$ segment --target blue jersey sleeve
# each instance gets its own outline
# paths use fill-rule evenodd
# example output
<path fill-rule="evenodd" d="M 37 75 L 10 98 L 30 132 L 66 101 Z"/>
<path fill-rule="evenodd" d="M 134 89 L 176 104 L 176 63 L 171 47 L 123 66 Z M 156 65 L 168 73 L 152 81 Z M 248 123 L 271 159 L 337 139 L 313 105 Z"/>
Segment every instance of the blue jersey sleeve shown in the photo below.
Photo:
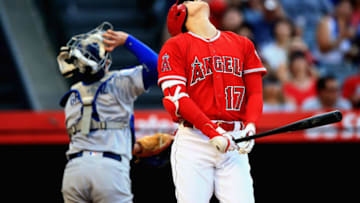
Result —
<path fill-rule="evenodd" d="M 145 89 L 149 89 L 147 88 L 152 85 L 157 83 L 158 74 L 157 71 L 157 62 L 158 54 L 153 51 L 153 50 L 143 43 L 134 37 L 130 35 L 129 35 L 125 43 L 125 47 L 130 51 L 136 56 L 140 63 L 145 65 L 145 67 L 143 70 L 143 80 Z"/>
<path fill-rule="evenodd" d="M 130 127 L 132 138 L 132 147 L 134 147 L 136 140 L 135 128 L 134 115 L 132 114 L 130 118 L 129 125 L 130 123 Z"/>

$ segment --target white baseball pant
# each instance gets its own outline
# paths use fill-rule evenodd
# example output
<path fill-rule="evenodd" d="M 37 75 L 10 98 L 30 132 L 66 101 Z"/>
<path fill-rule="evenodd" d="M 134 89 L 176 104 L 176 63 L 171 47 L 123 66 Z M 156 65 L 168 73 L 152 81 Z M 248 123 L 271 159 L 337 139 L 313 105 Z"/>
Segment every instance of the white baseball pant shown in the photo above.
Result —
<path fill-rule="evenodd" d="M 253 184 L 252 178 L 250 172 L 250 166 L 248 160 L 248 155 L 240 155 L 237 151 L 233 151 L 223 154 L 217 151 L 213 146 L 209 144 L 209 138 L 201 133 L 199 130 L 180 125 L 175 137 L 171 153 L 171 158 L 172 174 L 176 189 L 176 196 L 178 203 L 208 203 L 214 192 L 219 202 L 230 203 L 254 203 Z"/>

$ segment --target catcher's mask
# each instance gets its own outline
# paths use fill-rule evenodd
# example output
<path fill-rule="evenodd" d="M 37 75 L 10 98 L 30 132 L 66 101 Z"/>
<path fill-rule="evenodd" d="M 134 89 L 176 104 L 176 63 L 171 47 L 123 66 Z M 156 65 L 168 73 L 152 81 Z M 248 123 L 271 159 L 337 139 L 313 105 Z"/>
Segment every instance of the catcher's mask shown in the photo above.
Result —
<path fill-rule="evenodd" d="M 67 43 L 65 47 L 61 47 L 57 60 L 61 74 L 66 78 L 74 76 L 77 72 L 84 75 L 88 74 L 92 75 L 96 74 L 100 71 L 104 71 L 108 70 L 111 65 L 112 61 L 111 54 L 105 51 L 105 46 L 103 42 L 102 34 L 108 29 L 113 29 L 113 26 L 108 22 L 104 22 L 94 29 L 86 33 L 73 36 Z"/>

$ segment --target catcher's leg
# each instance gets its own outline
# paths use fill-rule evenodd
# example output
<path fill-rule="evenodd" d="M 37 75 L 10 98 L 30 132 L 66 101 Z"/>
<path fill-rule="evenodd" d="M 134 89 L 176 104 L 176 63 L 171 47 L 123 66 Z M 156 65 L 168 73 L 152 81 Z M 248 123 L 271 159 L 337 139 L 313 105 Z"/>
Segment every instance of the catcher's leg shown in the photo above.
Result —
<path fill-rule="evenodd" d="M 131 192 L 131 184 L 129 174 L 130 169 L 129 166 L 129 161 L 124 156 L 121 161 L 120 161 L 98 155 L 92 155 L 84 154 L 82 157 L 74 158 L 67 164 L 64 175 L 62 191 L 65 203 L 86 202 L 92 202 L 103 203 L 112 202 L 131 203 L 133 196 Z"/>
<path fill-rule="evenodd" d="M 100 203 L 108 203 L 112 202 L 121 203 L 132 203 L 133 196 L 131 190 L 131 184 L 129 172 L 130 173 L 129 162 L 124 155 L 120 161 L 105 157 L 97 157 L 97 160 L 92 158 L 93 164 L 98 167 L 93 168 L 91 179 L 92 194 L 91 195 L 93 202 Z"/>
<path fill-rule="evenodd" d="M 214 155 L 215 150 L 208 142 L 208 138 L 202 135 L 200 131 L 194 130 L 187 128 L 180 127 L 175 138 L 172 148 L 171 155 L 172 174 L 176 189 L 176 194 L 177 202 L 181 203 L 185 202 L 208 203 L 213 194 L 214 182 L 214 167 L 213 165 L 215 156 Z"/>
<path fill-rule="evenodd" d="M 62 189 L 61 189 L 63 197 L 65 203 L 84 203 L 89 202 L 90 198 L 89 199 L 89 194 L 86 188 L 87 188 L 88 183 L 86 178 L 84 178 L 86 171 L 84 167 L 83 166 L 83 161 L 81 158 L 77 158 L 70 161 L 66 164 L 66 167 L 64 173 L 62 185 Z"/>
<path fill-rule="evenodd" d="M 252 178 L 250 172 L 250 166 L 248 160 L 248 155 L 244 154 L 240 155 L 237 151 L 233 151 L 223 155 L 222 161 L 218 162 L 217 167 L 218 165 L 215 175 L 215 193 L 220 202 L 235 203 L 235 202 L 248 203 L 254 203 L 253 184 Z"/>

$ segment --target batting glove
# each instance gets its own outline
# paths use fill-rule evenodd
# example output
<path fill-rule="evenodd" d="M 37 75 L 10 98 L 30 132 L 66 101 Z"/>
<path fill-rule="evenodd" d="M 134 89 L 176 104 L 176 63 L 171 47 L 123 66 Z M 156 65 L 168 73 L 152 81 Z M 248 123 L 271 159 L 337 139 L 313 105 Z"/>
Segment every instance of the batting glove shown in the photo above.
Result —
<path fill-rule="evenodd" d="M 233 134 L 236 139 L 254 135 L 256 133 L 256 129 L 254 124 L 252 123 L 248 123 L 245 128 L 244 130 L 236 132 Z M 255 143 L 255 141 L 253 140 L 248 140 L 250 141 L 245 141 L 237 143 L 238 148 L 238 152 L 241 154 L 246 154 L 250 153 Z"/>
<path fill-rule="evenodd" d="M 213 138 L 209 140 L 210 144 L 212 144 L 216 149 L 222 153 L 226 153 L 228 151 L 238 150 L 239 148 L 235 142 L 233 140 L 233 136 L 220 127 L 219 126 L 216 130 L 219 134 L 218 136 L 214 136 Z"/>

